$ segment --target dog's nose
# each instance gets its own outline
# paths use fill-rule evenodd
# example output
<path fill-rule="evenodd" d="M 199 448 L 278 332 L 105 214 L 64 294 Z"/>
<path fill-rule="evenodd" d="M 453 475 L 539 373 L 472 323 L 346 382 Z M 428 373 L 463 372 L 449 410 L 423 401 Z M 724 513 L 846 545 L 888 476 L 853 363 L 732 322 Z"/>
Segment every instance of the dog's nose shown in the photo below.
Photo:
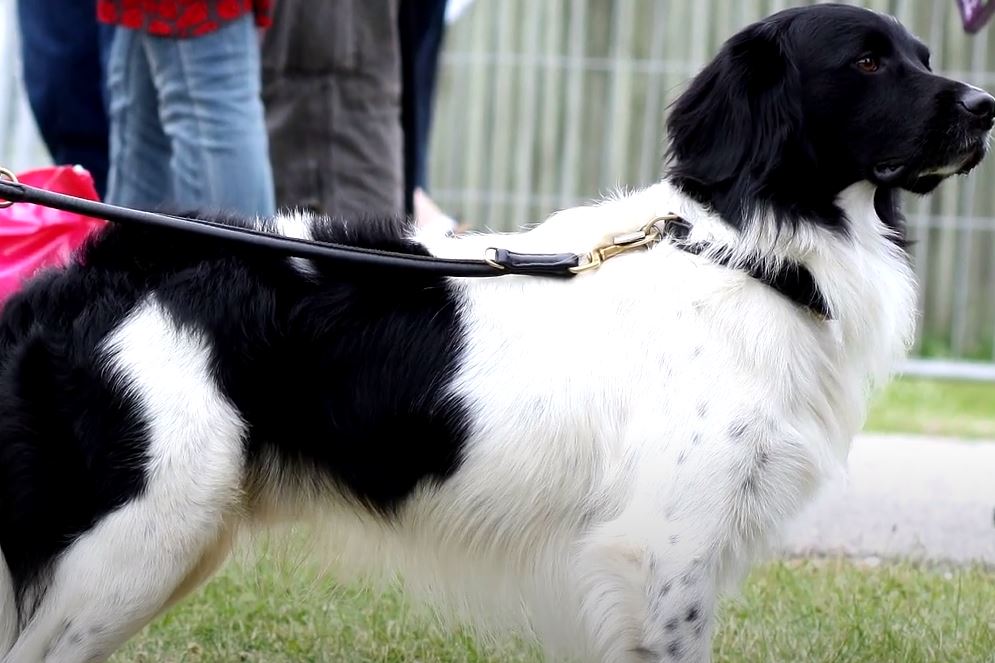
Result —
<path fill-rule="evenodd" d="M 995 115 L 995 97 L 977 88 L 968 88 L 960 97 L 959 102 L 968 112 L 980 118 L 987 119 L 992 119 Z"/>

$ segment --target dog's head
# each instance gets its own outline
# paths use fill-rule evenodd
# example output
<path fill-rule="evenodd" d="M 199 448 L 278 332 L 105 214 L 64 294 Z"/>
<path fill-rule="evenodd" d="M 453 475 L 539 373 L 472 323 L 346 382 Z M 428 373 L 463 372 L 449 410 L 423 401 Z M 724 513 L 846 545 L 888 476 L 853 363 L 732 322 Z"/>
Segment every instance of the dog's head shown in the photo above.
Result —
<path fill-rule="evenodd" d="M 970 171 L 984 158 L 995 113 L 995 98 L 974 87 L 932 73 L 928 48 L 893 18 L 854 6 L 826 4 L 782 11 L 739 32 L 727 41 L 715 59 L 696 77 L 671 110 L 668 123 L 670 177 L 676 185 L 739 227 L 760 211 L 771 210 L 779 220 L 794 222 L 805 220 L 845 229 L 844 216 L 834 203 L 838 193 L 855 182 L 867 180 L 885 190 L 902 189 L 919 194 L 929 193 L 946 177 Z"/>

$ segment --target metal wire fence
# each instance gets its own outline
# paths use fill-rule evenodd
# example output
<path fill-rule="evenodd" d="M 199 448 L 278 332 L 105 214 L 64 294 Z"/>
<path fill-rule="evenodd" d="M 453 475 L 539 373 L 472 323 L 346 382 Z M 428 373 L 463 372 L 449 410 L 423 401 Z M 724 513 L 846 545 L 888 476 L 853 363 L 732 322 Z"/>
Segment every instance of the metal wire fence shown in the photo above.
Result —
<path fill-rule="evenodd" d="M 445 209 L 472 227 L 511 230 L 537 221 L 556 209 L 594 199 L 610 190 L 643 186 L 659 177 L 664 146 L 663 128 L 669 105 L 727 37 L 747 23 L 779 9 L 813 2 L 804 0 L 476 0 L 467 4 L 448 28 L 441 65 L 430 156 L 429 192 Z M 969 178 L 950 181 L 934 197 L 907 200 L 914 260 L 921 284 L 921 322 L 910 372 L 995 379 L 995 159 L 990 159 Z M 935 70 L 995 91 L 995 41 L 986 29 L 973 36 L 964 33 L 954 0 L 867 0 L 853 3 L 894 14 L 931 46 Z M 0 161 L 19 170 L 47 162 L 19 85 L 13 0 L 0 2 L 0 128 Z"/>

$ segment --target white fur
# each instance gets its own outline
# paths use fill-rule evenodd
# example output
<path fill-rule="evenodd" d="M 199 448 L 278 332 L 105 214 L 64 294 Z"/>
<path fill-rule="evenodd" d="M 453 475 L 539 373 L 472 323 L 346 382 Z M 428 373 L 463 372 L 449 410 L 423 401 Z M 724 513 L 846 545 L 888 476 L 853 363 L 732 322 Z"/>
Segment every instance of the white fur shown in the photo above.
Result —
<path fill-rule="evenodd" d="M 913 272 L 874 211 L 872 187 L 861 182 L 839 197 L 852 223 L 849 237 L 804 223 L 796 233 L 769 234 L 770 219 L 743 236 L 663 182 L 645 189 L 559 212 L 529 232 L 444 238 L 424 234 L 419 238 L 436 256 L 480 258 L 491 245 L 536 252 L 586 251 L 607 236 L 637 228 L 659 215 L 678 212 L 693 224 L 693 237 L 727 247 L 738 260 L 761 255 L 772 268 L 787 259 L 802 261 L 816 277 L 836 319 L 823 322 L 748 275 L 663 245 L 619 257 L 570 281 L 517 276 L 454 280 L 468 334 L 452 395 L 466 399 L 474 418 L 462 468 L 440 487 L 419 489 L 390 527 L 328 493 L 277 472 L 246 485 L 241 476 L 241 420 L 210 379 L 205 341 L 178 329 L 149 301 L 115 332 L 108 345 L 115 367 L 141 398 L 154 433 L 154 470 L 148 495 L 110 516 L 68 552 L 38 618 L 23 632 L 10 661 L 33 661 L 46 646 L 69 662 L 93 660 L 157 613 L 184 578 L 201 579 L 224 553 L 225 534 L 238 522 L 261 524 L 310 516 L 329 533 L 323 546 L 347 579 L 361 572 L 397 572 L 411 591 L 485 627 L 520 626 L 540 636 L 549 652 L 600 661 L 708 660 L 716 597 L 734 585 L 824 479 L 842 470 L 851 439 L 863 423 L 869 388 L 885 378 L 910 341 L 914 320 Z M 108 629 L 102 638 L 59 627 L 68 616 L 74 625 Z M 152 538 L 128 537 L 138 522 L 157 528 Z"/>
<path fill-rule="evenodd" d="M 652 591 L 692 568 L 707 568 L 671 611 L 699 601 L 704 612 L 714 605 L 716 589 L 732 586 L 824 478 L 843 469 L 850 442 L 863 423 L 869 388 L 884 379 L 908 346 L 914 326 L 914 275 L 873 208 L 873 188 L 861 182 L 839 197 L 853 228 L 849 238 L 803 224 L 797 233 L 736 235 L 724 224 L 663 183 L 595 205 L 563 210 L 529 233 L 424 240 L 438 256 L 479 258 L 494 243 L 521 251 L 582 251 L 607 236 L 635 228 L 658 215 L 677 212 L 693 223 L 693 238 L 729 245 L 736 256 L 763 255 L 773 267 L 788 258 L 802 261 L 813 273 L 836 318 L 824 323 L 751 277 L 663 245 L 607 262 L 599 271 L 565 282 L 519 277 L 462 282 L 470 347 L 455 391 L 470 400 L 478 417 L 464 472 L 451 483 L 410 508 L 411 528 L 422 533 L 406 542 L 405 558 L 419 557 L 412 547 L 422 543 L 424 562 L 433 568 L 440 544 L 471 560 L 479 556 L 508 564 L 547 635 L 563 634 L 563 646 L 579 642 L 572 625 L 583 622 L 594 641 L 583 642 L 596 660 L 627 660 L 632 647 L 666 651 L 668 613 L 651 615 Z M 458 567 L 470 579 L 476 572 L 447 558 L 440 569 L 418 566 L 409 574 L 424 585 L 442 583 Z M 706 660 L 707 646 L 702 643 L 687 660 Z M 747 478 L 758 487 L 752 494 L 739 489 Z M 745 428 L 739 441 L 731 439 L 730 430 Z"/>
<path fill-rule="evenodd" d="M 294 210 L 287 213 L 279 215 L 273 218 L 276 233 L 291 238 L 306 240 L 313 240 L 312 226 L 315 218 L 312 213 L 304 210 Z M 305 258 L 294 256 L 287 259 L 291 265 L 302 274 L 306 276 L 313 276 L 317 273 L 311 261 Z"/>

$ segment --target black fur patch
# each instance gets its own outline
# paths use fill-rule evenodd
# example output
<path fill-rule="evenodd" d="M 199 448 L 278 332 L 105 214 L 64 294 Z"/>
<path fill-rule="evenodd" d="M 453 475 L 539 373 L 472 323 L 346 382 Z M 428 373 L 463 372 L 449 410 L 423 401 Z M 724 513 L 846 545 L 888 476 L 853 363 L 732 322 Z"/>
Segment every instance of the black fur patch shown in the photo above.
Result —
<path fill-rule="evenodd" d="M 458 467 L 468 414 L 459 400 L 443 396 L 461 352 L 462 333 L 454 294 L 441 279 L 316 264 L 312 276 L 295 269 L 284 257 L 226 242 L 205 240 L 170 230 L 112 226 L 87 246 L 79 263 L 38 278 L 10 299 L 0 316 L 0 546 L 21 593 L 66 546 L 104 515 L 142 493 L 148 440 L 138 408 L 117 385 L 102 376 L 97 346 L 151 292 L 179 322 L 206 333 L 212 344 L 214 377 L 248 424 L 246 444 L 250 473 L 262 463 L 278 462 L 292 471 L 319 474 L 331 479 L 349 496 L 386 517 L 423 481 L 443 480 Z M 315 239 L 390 250 L 421 251 L 404 241 L 400 224 L 356 221 L 348 226 L 325 220 L 314 229 Z"/>

